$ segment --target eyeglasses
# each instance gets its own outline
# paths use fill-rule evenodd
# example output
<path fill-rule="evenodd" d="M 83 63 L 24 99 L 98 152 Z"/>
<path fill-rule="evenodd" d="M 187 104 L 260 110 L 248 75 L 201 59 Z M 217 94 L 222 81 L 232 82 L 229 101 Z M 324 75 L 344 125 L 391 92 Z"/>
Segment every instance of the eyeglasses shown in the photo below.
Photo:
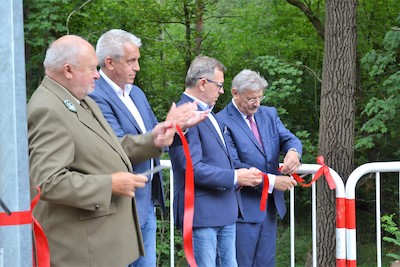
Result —
<path fill-rule="evenodd" d="M 219 91 L 222 87 L 223 89 L 224 84 L 219 82 L 214 81 L 206 78 L 198 78 L 200 79 L 204 79 L 208 82 L 215 84 L 218 88 Z"/>
<path fill-rule="evenodd" d="M 247 98 L 248 102 L 248 103 L 253 104 L 257 102 L 258 101 L 262 102 L 265 98 L 265 96 L 260 96 L 262 97 L 254 98 Z"/>

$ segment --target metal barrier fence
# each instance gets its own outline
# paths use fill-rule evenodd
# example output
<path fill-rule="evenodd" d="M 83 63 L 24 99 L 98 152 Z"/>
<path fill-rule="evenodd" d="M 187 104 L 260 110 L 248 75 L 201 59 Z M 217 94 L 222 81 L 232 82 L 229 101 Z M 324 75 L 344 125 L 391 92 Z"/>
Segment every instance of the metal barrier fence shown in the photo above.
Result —
<path fill-rule="evenodd" d="M 333 169 L 329 168 L 329 170 L 336 185 L 335 193 L 336 199 L 336 267 L 346 267 L 346 248 L 345 215 L 345 192 L 342 178 Z M 311 196 L 312 206 L 312 263 L 313 267 L 317 267 L 317 239 L 316 232 L 317 223 L 316 216 L 317 212 L 316 207 L 316 185 L 315 183 L 311 185 L 312 193 L 312 198 Z M 291 251 L 291 267 L 295 267 L 295 250 L 294 245 L 295 239 L 294 234 L 295 224 L 294 207 L 295 203 L 294 194 L 295 189 L 293 188 L 290 192 L 290 227 L 291 235 L 290 233 Z M 315 174 L 322 166 L 318 164 L 302 164 L 297 173 L 301 176 L 310 174 L 313 178 Z"/>
<path fill-rule="evenodd" d="M 346 259 L 345 255 L 346 251 L 345 212 L 345 192 L 343 183 L 341 177 L 334 170 L 330 169 L 330 172 L 336 184 L 336 199 L 337 203 L 336 208 L 336 218 L 337 222 L 336 233 L 336 251 L 337 267 L 343 267 L 346 263 Z M 295 188 L 290 189 L 290 205 L 289 209 L 290 219 L 290 245 L 291 251 L 290 266 L 295 267 L 295 237 L 294 233 L 295 229 L 295 218 L 294 214 L 295 200 Z M 317 266 L 317 259 L 316 224 L 316 186 L 314 183 L 311 187 L 312 193 L 312 257 L 313 267 Z M 173 173 L 171 168 L 170 170 L 170 217 L 171 215 L 170 224 L 170 260 L 171 266 L 175 266 L 174 251 L 174 235 L 173 212 L 173 194 L 174 190 L 173 183 Z M 318 164 L 302 164 L 297 173 L 302 176 L 309 175 L 313 176 L 322 166 Z M 171 167 L 171 164 L 169 160 L 161 160 L 161 164 L 167 166 Z"/>
<path fill-rule="evenodd" d="M 399 175 L 399 206 L 400 204 L 400 162 L 376 162 L 362 165 L 355 169 L 348 178 L 345 188 L 342 178 L 333 169 L 329 169 L 332 176 L 336 184 L 336 266 L 339 267 L 355 267 L 357 264 L 356 252 L 357 248 L 356 235 L 356 217 L 355 190 L 357 182 L 365 175 L 371 173 L 375 173 L 376 209 L 376 234 L 377 266 L 382 267 L 381 242 L 381 211 L 380 192 L 381 188 L 380 173 L 397 172 Z M 311 185 L 312 233 L 312 261 L 313 267 L 317 267 L 316 218 L 317 211 L 316 208 L 316 184 Z M 295 188 L 290 190 L 290 205 L 289 209 L 290 219 L 290 247 L 291 253 L 290 266 L 295 267 L 295 218 L 294 214 L 295 208 Z M 173 209 L 173 172 L 170 168 L 170 214 L 171 218 L 170 229 L 170 242 L 171 246 L 170 257 L 171 266 L 174 266 L 174 238 Z M 297 173 L 302 176 L 310 175 L 313 177 L 322 165 L 316 164 L 302 164 Z M 171 168 L 171 164 L 169 160 L 162 160 L 161 164 Z"/>
<path fill-rule="evenodd" d="M 376 208 L 376 238 L 377 260 L 377 267 L 382 267 L 382 257 L 381 252 L 382 248 L 381 243 L 381 203 L 380 199 L 381 187 L 381 173 L 394 172 L 399 172 L 399 193 L 400 191 L 400 162 L 375 162 L 373 163 L 368 163 L 360 166 L 353 171 L 349 177 L 346 183 L 346 229 L 347 263 L 347 267 L 353 267 L 357 265 L 357 260 L 356 253 L 357 249 L 356 234 L 356 216 L 355 193 L 356 184 L 364 175 L 371 173 L 375 173 Z M 399 195 L 399 204 L 400 202 L 400 193 Z"/>

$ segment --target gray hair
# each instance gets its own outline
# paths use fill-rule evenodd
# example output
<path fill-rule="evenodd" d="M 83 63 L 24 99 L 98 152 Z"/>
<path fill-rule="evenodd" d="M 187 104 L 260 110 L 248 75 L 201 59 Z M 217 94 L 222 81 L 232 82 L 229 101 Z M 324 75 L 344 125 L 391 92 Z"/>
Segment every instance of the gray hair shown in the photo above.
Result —
<path fill-rule="evenodd" d="M 141 39 L 130 33 L 126 31 L 119 29 L 112 29 L 101 35 L 97 43 L 96 48 L 96 53 L 99 63 L 100 67 L 104 67 L 105 65 L 104 61 L 106 57 L 110 57 L 115 60 L 119 60 L 120 58 L 124 56 L 124 46 L 126 43 L 130 43 L 140 48 L 142 44 Z"/>
<path fill-rule="evenodd" d="M 239 93 L 243 93 L 247 90 L 254 91 L 264 90 L 268 86 L 268 82 L 261 76 L 259 72 L 251 71 L 253 70 L 244 69 L 236 75 L 232 81 L 232 88 L 235 88 Z"/>
<path fill-rule="evenodd" d="M 215 72 L 216 69 L 225 72 L 226 68 L 222 63 L 215 59 L 210 57 L 204 56 L 199 56 L 193 60 L 187 72 L 185 83 L 186 88 L 193 88 L 196 84 L 198 79 L 202 78 L 213 79 Z"/>
<path fill-rule="evenodd" d="M 69 64 L 75 66 L 79 66 L 79 57 L 81 49 L 82 49 L 81 42 L 66 42 L 57 40 L 52 42 L 46 52 L 45 58 L 43 64 L 45 71 L 49 71 L 56 72 L 61 71 L 61 70 L 65 64 Z M 70 36 L 75 38 L 83 40 L 84 39 L 80 37 L 75 35 Z"/>

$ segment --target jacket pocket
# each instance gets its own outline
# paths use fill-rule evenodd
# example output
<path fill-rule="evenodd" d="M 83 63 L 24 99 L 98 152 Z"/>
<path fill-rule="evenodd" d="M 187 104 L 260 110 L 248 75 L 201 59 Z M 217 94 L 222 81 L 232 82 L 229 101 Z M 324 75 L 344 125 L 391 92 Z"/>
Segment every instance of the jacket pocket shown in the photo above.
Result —
<path fill-rule="evenodd" d="M 115 202 L 111 202 L 110 207 L 108 211 L 94 211 L 82 210 L 84 209 L 79 210 L 79 219 L 82 220 L 87 220 L 105 216 L 108 216 L 113 214 L 117 212 L 117 208 Z"/>

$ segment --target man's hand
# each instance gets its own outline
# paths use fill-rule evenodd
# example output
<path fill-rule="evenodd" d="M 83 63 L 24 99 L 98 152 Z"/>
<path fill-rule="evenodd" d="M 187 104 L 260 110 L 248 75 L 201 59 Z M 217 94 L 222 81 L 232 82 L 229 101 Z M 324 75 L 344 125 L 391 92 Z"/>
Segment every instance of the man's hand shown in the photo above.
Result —
<path fill-rule="evenodd" d="M 300 158 L 298 152 L 294 151 L 288 151 L 284 159 L 283 163 L 283 167 L 281 171 L 281 173 L 290 175 L 296 172 L 300 166 Z"/>
<path fill-rule="evenodd" d="M 256 168 L 253 167 L 249 169 L 244 168 L 238 169 L 236 170 L 237 176 L 237 184 L 240 186 L 250 186 L 254 187 L 258 185 L 262 182 L 262 172 Z"/>
<path fill-rule="evenodd" d="M 195 101 L 190 103 L 189 102 L 181 105 L 177 107 L 175 103 L 173 103 L 166 117 L 166 121 L 171 121 L 176 123 L 183 131 L 188 128 L 192 127 L 203 121 L 207 117 L 208 111 L 199 111 L 197 107 L 197 101 Z"/>
<path fill-rule="evenodd" d="M 156 147 L 160 147 L 168 146 L 172 144 L 175 133 L 176 132 L 175 125 L 173 122 L 162 122 L 157 124 L 154 128 L 151 133 L 153 138 L 154 144 Z"/>
<path fill-rule="evenodd" d="M 143 188 L 148 180 L 147 176 L 137 174 L 133 174 L 128 172 L 118 172 L 112 174 L 112 193 L 116 195 L 132 197 L 132 199 L 135 195 L 135 192 L 136 188 Z"/>
<path fill-rule="evenodd" d="M 293 187 L 297 185 L 297 182 L 292 177 L 288 176 L 276 176 L 275 180 L 274 189 L 276 189 L 282 191 L 290 190 Z"/>

